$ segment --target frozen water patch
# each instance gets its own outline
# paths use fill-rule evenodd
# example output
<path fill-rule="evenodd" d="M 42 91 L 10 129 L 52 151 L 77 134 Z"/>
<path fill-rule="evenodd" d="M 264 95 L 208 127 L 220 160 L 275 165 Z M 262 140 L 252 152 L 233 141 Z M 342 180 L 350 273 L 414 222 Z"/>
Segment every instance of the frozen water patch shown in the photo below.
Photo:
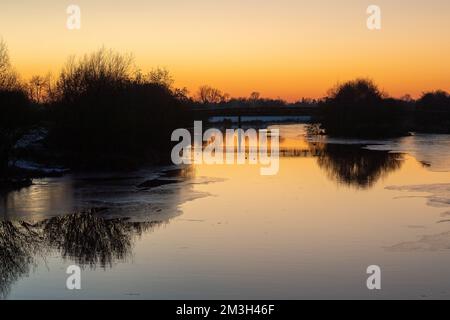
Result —
<path fill-rule="evenodd" d="M 423 235 L 418 240 L 414 241 L 403 242 L 386 248 L 385 249 L 389 251 L 434 251 L 450 250 L 450 231 L 433 235 Z M 429 206 L 440 208 L 446 208 L 450 207 L 450 184 L 430 184 L 428 185 L 396 186 L 387 187 L 386 189 L 421 193 L 426 193 L 422 197 L 426 198 Z M 440 215 L 444 218 L 450 216 L 450 211 L 446 211 Z M 436 223 L 446 223 L 450 222 L 449 218 L 438 221 Z"/>
<path fill-rule="evenodd" d="M 427 199 L 427 205 L 435 207 L 450 207 L 450 184 L 429 184 L 425 185 L 400 186 L 390 186 L 385 188 L 389 190 L 394 190 L 411 192 L 426 193 L 427 195 L 420 196 Z"/>
<path fill-rule="evenodd" d="M 181 205 L 186 202 L 209 196 L 209 193 L 200 191 L 194 186 L 224 181 L 223 180 L 210 177 L 197 177 L 187 168 L 181 169 L 155 167 L 127 173 L 120 172 L 77 174 L 71 174 L 61 177 L 36 179 L 31 187 L 25 189 L 20 192 L 10 192 L 0 206 L 0 219 L 3 214 L 11 219 L 23 220 L 27 219 L 40 220 L 73 213 L 86 211 L 94 208 L 103 209 L 100 214 L 108 219 L 127 218 L 133 222 L 166 221 L 181 214 Z M 166 179 L 170 184 L 165 183 L 151 188 L 139 188 L 138 186 L 147 181 L 155 179 Z"/>
<path fill-rule="evenodd" d="M 405 242 L 394 245 L 390 247 L 384 248 L 390 251 L 400 252 L 417 251 L 441 251 L 450 249 L 450 232 L 447 232 L 434 235 L 427 235 L 420 237 L 420 239 L 416 241 Z"/>
<path fill-rule="evenodd" d="M 107 208 L 103 215 L 109 219 L 116 219 L 126 217 L 133 222 L 162 221 L 168 221 L 182 214 L 180 206 L 185 203 L 212 195 L 207 192 L 201 192 L 193 189 L 193 185 L 223 182 L 223 179 L 213 178 L 202 178 L 196 178 L 191 181 L 182 181 L 171 184 L 164 185 L 153 189 L 145 189 L 129 194 L 123 194 L 119 198 L 107 196 L 102 199 L 96 195 L 95 199 L 84 201 L 82 205 L 86 208 L 93 207 L 103 207 Z"/>
<path fill-rule="evenodd" d="M 375 140 L 371 139 L 356 139 L 342 138 L 320 137 L 313 137 L 309 138 L 309 142 L 320 142 L 334 144 L 346 144 L 361 145 L 370 150 L 387 151 L 398 153 L 406 153 L 412 156 L 427 167 L 432 171 L 441 172 L 446 172 L 450 171 L 450 135 L 444 134 L 416 134 L 403 138 Z"/>
<path fill-rule="evenodd" d="M 407 153 L 411 155 L 420 162 L 427 166 L 431 171 L 444 172 L 450 171 L 450 135 L 438 134 L 417 134 L 412 136 L 406 137 L 400 139 L 384 142 L 374 145 L 369 144 L 366 149 L 375 150 L 384 150 L 394 152 Z"/>

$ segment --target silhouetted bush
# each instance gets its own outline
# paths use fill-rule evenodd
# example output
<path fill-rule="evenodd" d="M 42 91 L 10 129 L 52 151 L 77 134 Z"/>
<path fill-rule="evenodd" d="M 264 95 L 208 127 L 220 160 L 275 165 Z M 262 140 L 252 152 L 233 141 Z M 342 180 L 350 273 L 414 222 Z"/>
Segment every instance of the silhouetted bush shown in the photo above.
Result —
<path fill-rule="evenodd" d="M 392 136 L 400 136 L 408 133 L 408 126 L 405 113 L 405 107 L 402 102 L 392 99 L 386 99 L 382 93 L 372 81 L 363 79 L 357 79 L 338 86 L 330 91 L 329 96 L 320 104 L 321 108 L 320 121 L 327 134 L 333 136 L 362 137 L 370 137 L 374 138 Z"/>
<path fill-rule="evenodd" d="M 188 125 L 188 112 L 184 100 L 179 96 L 179 92 L 172 89 L 158 78 L 156 82 L 151 75 L 147 77 L 133 74 L 132 61 L 129 57 L 103 49 L 76 62 L 73 58 L 62 71 L 58 84 L 58 100 L 55 106 L 55 125 L 51 138 L 60 151 L 64 152 L 75 166 L 127 167 L 145 160 L 159 160 L 170 153 L 166 152 L 171 145 L 171 134 L 173 130 Z"/>
<path fill-rule="evenodd" d="M 417 101 L 415 117 L 416 129 L 417 131 L 439 133 L 450 133 L 450 95 L 444 91 L 436 91 L 423 94 L 421 98 Z"/>

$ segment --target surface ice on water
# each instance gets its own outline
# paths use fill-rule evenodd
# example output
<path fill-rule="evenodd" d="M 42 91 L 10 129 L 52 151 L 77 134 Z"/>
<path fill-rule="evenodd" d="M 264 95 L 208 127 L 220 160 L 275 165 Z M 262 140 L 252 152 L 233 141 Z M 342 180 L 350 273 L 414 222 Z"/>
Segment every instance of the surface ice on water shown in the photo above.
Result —
<path fill-rule="evenodd" d="M 446 223 L 450 222 L 450 183 L 445 183 L 443 184 L 411 185 L 412 186 L 393 186 L 387 187 L 387 189 L 416 193 L 424 193 L 421 196 L 427 199 L 427 205 L 443 209 L 441 216 L 441 220 L 436 223 Z M 433 251 L 450 250 L 450 231 L 440 233 L 420 236 L 419 239 L 400 243 L 386 248 L 389 251 Z"/>
<path fill-rule="evenodd" d="M 428 170 L 439 172 L 446 172 L 450 171 L 450 135 L 444 134 L 416 134 L 409 136 L 400 138 L 375 140 L 371 139 L 359 139 L 320 137 L 312 138 L 309 140 L 313 142 L 317 141 L 335 144 L 351 144 L 362 145 L 367 149 L 372 150 L 387 151 L 399 153 L 406 153 L 412 156 L 418 161 L 422 163 L 430 169 Z"/>
<path fill-rule="evenodd" d="M 134 222 L 157 221 L 166 221 L 175 217 L 181 214 L 180 205 L 184 203 L 211 195 L 208 193 L 194 190 L 194 185 L 199 184 L 208 184 L 222 181 L 221 179 L 202 177 L 193 177 L 187 179 L 163 180 L 167 182 L 169 181 L 173 183 L 163 183 L 158 186 L 150 188 L 142 188 L 128 184 L 121 190 L 114 189 L 109 191 L 105 189 L 103 195 L 98 194 L 94 189 L 91 189 L 78 198 L 83 199 L 81 204 L 85 207 L 103 207 L 107 208 L 104 217 L 111 218 L 121 218 L 126 217 Z"/>
<path fill-rule="evenodd" d="M 418 240 L 404 242 L 385 248 L 386 250 L 391 251 L 397 252 L 420 251 L 439 251 L 446 250 L 450 249 L 450 232 L 446 232 L 433 235 L 425 235 L 421 236 Z"/>
<path fill-rule="evenodd" d="M 145 169 L 130 173 L 100 173 L 69 175 L 59 178 L 37 179 L 32 186 L 26 189 L 8 193 L 0 204 L 0 216 L 6 216 L 10 219 L 40 220 L 62 215 L 78 212 L 84 212 L 92 209 L 101 210 L 102 216 L 109 219 L 128 218 L 133 222 L 154 221 L 166 221 L 181 214 L 179 207 L 183 203 L 207 196 L 209 193 L 196 191 L 194 187 L 197 184 L 206 184 L 220 181 L 212 177 L 197 177 L 189 173 L 190 170 L 170 167 L 162 167 L 151 169 Z"/>
<path fill-rule="evenodd" d="M 411 192 L 418 193 L 424 193 L 423 197 L 427 198 L 428 202 L 428 205 L 435 207 L 450 209 L 450 183 L 446 183 L 442 184 L 429 184 L 423 185 L 401 186 L 390 186 L 386 188 L 389 190 L 394 190 Z"/>
<path fill-rule="evenodd" d="M 386 150 L 394 152 L 408 153 L 424 164 L 428 166 L 430 170 L 434 171 L 445 172 L 450 171 L 450 135 L 438 134 L 416 134 L 411 136 L 379 143 L 374 145 L 370 144 L 366 148 L 373 150 Z"/>

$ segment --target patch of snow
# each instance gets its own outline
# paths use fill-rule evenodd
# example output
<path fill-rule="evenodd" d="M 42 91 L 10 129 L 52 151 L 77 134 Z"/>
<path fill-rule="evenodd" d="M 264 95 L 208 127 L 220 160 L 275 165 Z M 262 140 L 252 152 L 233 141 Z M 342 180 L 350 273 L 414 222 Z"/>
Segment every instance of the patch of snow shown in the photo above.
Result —
<path fill-rule="evenodd" d="M 42 172 L 48 174 L 61 174 L 65 173 L 69 171 L 67 168 L 57 167 L 47 167 L 31 161 L 21 160 L 19 160 L 13 163 L 18 168 L 28 170 L 37 171 Z"/>
<path fill-rule="evenodd" d="M 15 147 L 16 149 L 23 148 L 27 148 L 33 145 L 35 145 L 41 142 L 46 138 L 48 134 L 48 130 L 47 130 L 43 128 L 37 128 L 39 129 L 34 129 L 29 132 L 22 137 L 16 144 Z"/>

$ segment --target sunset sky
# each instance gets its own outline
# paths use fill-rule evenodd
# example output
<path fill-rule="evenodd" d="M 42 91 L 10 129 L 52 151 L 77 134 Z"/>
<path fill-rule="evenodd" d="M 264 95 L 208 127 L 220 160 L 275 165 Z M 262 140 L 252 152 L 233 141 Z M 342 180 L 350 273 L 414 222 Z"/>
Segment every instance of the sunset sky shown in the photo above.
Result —
<path fill-rule="evenodd" d="M 8 44 L 13 64 L 25 79 L 35 74 L 44 74 L 50 71 L 56 74 L 70 55 L 80 55 L 97 49 L 102 46 L 134 54 L 136 63 L 144 72 L 158 66 L 168 68 L 176 80 L 176 86 L 187 87 L 193 94 L 200 85 L 207 84 L 217 87 L 234 96 L 247 96 L 253 91 L 259 91 L 265 97 L 281 97 L 292 101 L 304 97 L 321 97 L 336 83 L 358 77 L 370 77 L 392 96 L 401 96 L 407 93 L 417 97 L 423 91 L 438 89 L 450 90 L 450 0 L 375 0 L 371 1 L 355 0 L 168 0 L 75 0 L 71 1 L 51 0 L 0 0 L 0 35 Z M 372 4 L 380 6 L 382 11 L 382 30 L 372 32 L 366 28 L 367 7 Z M 67 8 L 71 3 L 81 6 L 81 30 L 66 29 Z"/>

